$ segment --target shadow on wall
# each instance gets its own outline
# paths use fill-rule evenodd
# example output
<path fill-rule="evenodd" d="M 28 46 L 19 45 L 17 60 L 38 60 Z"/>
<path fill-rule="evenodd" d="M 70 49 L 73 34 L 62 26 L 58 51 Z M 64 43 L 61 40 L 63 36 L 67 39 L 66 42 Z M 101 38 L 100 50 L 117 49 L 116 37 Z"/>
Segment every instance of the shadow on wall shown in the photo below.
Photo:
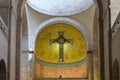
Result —
<path fill-rule="evenodd" d="M 117 59 L 116 58 L 113 64 L 112 75 L 112 80 L 120 80 L 119 75 L 119 63 Z"/>
<path fill-rule="evenodd" d="M 0 80 L 6 80 L 6 67 L 5 62 L 2 58 L 0 61 Z"/>

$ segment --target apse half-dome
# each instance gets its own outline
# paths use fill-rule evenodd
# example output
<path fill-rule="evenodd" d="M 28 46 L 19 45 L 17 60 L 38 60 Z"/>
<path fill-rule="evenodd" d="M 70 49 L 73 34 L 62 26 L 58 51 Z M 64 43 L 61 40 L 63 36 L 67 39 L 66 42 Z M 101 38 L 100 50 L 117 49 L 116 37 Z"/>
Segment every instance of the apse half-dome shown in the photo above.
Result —
<path fill-rule="evenodd" d="M 87 9 L 93 4 L 93 0 L 27 0 L 28 5 L 35 10 L 42 13 L 55 16 L 62 16 L 73 15 L 74 14 L 79 13 Z"/>
<path fill-rule="evenodd" d="M 37 61 L 41 63 L 56 64 L 71 64 L 79 62 L 81 62 L 86 59 L 87 54 L 87 50 L 88 48 L 86 39 L 82 33 L 72 25 L 67 23 L 54 23 L 52 24 L 51 24 L 47 26 L 42 30 L 39 32 L 35 42 L 35 57 Z M 61 48 L 63 48 L 62 50 L 61 52 Z M 63 61 L 61 60 L 64 59 Z"/>

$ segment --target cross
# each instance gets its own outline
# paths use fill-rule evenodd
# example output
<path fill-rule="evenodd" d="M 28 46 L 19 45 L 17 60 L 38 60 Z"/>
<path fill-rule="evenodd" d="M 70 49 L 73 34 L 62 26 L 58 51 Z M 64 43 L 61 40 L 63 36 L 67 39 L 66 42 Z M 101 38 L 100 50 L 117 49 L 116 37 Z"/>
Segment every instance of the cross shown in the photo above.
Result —
<path fill-rule="evenodd" d="M 55 43 L 57 42 L 59 45 L 59 62 L 64 62 L 64 44 L 67 42 L 73 44 L 73 40 L 71 39 L 66 39 L 64 36 L 64 31 L 59 31 L 59 33 L 58 31 L 59 35 L 57 39 L 50 39 L 50 44 Z"/>

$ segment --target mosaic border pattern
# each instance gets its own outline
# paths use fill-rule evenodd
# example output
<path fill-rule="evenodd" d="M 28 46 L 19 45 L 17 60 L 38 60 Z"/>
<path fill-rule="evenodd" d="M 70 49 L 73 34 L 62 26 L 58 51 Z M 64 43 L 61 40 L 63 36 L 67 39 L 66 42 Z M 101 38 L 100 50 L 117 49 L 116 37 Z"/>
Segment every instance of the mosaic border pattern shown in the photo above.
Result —
<path fill-rule="evenodd" d="M 54 67 L 62 67 L 75 66 L 85 63 L 87 60 L 87 56 L 86 58 L 80 61 L 72 63 L 63 63 L 65 64 L 59 63 L 61 64 L 57 63 L 50 63 L 39 60 L 36 58 L 35 59 L 36 62 L 42 65 Z"/>

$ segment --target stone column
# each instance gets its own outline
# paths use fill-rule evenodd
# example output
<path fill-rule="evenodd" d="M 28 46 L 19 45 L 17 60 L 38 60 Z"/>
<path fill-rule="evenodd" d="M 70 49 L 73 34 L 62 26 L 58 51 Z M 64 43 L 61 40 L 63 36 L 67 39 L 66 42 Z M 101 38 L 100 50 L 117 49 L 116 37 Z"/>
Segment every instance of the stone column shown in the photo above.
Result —
<path fill-rule="evenodd" d="M 88 51 L 87 53 L 88 59 L 88 80 L 94 80 L 93 77 L 94 79 L 94 74 L 93 71 L 94 73 L 93 69 L 94 71 L 93 66 L 93 52 L 92 51 Z"/>
<path fill-rule="evenodd" d="M 34 54 L 32 53 L 30 53 L 28 57 L 28 80 L 33 80 L 34 78 Z"/>

